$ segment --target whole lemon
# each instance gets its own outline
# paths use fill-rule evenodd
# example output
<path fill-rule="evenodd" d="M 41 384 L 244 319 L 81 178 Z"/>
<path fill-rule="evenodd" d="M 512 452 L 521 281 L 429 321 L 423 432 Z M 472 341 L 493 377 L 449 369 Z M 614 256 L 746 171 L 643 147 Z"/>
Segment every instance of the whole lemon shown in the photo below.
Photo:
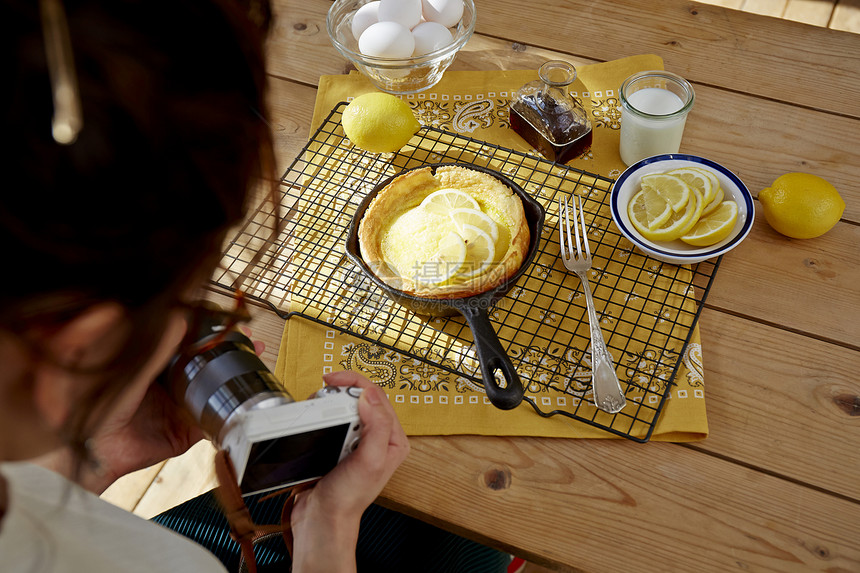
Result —
<path fill-rule="evenodd" d="M 804 239 L 817 237 L 829 231 L 840 220 L 845 208 L 845 202 L 835 188 L 827 181 L 820 177 L 805 173 L 787 173 L 777 178 L 770 187 L 763 189 L 758 196 L 763 208 L 763 212 L 767 221 L 773 229 L 791 238 Z"/>
<path fill-rule="evenodd" d="M 379 92 L 371 92 L 356 97 L 345 108 L 341 120 L 345 134 L 355 146 L 373 153 L 392 153 L 402 148 L 421 127 L 414 115 L 408 103 L 391 94 Z"/>

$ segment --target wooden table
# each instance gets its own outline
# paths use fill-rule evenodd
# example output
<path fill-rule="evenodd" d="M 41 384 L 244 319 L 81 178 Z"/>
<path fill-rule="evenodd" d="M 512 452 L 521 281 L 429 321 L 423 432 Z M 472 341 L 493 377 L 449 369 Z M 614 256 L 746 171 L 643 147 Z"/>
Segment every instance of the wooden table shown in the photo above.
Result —
<path fill-rule="evenodd" d="M 709 438 L 699 444 L 635 443 L 625 440 L 574 440 L 461 436 L 412 438 L 413 451 L 383 493 L 382 503 L 557 570 L 590 572 L 860 571 L 860 194 L 860 36 L 681 0 L 530 0 L 477 0 L 477 33 L 458 56 L 452 70 L 533 69 L 552 56 L 583 65 L 647 52 L 662 56 L 666 68 L 693 81 L 698 100 L 685 132 L 681 151 L 708 157 L 733 169 L 755 194 L 782 173 L 803 170 L 829 179 L 848 203 L 843 219 L 824 237 L 803 241 L 786 239 L 769 228 L 760 212 L 748 240 L 724 258 L 700 321 L 710 430 Z M 328 0 L 279 0 L 269 60 L 278 163 L 282 172 L 307 141 L 319 75 L 345 73 L 351 68 L 331 46 L 324 27 Z M 209 445 L 202 445 L 183 457 L 131 477 L 105 495 L 143 515 L 151 515 L 211 485 Z M 284 322 L 261 308 L 252 326 L 255 337 L 268 343 L 263 359 L 274 365 Z"/>

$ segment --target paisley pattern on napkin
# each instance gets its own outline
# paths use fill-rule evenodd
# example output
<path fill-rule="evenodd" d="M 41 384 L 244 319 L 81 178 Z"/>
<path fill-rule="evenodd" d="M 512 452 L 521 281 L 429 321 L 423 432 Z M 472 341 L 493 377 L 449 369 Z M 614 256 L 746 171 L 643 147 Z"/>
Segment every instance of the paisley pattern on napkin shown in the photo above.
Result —
<path fill-rule="evenodd" d="M 334 306 L 342 311 L 323 319 L 354 332 L 366 329 L 382 343 L 394 345 L 407 338 L 413 352 L 427 352 L 420 361 L 375 343 L 299 317 L 287 321 L 276 372 L 295 396 L 305 396 L 319 388 L 324 372 L 348 369 L 360 371 L 386 390 L 408 434 L 474 434 L 604 438 L 616 435 L 563 416 L 541 417 L 526 403 L 512 411 L 501 411 L 490 405 L 481 385 L 455 372 L 480 372 L 467 333 L 451 331 L 458 323 L 441 319 L 428 319 L 417 328 L 412 317 L 404 318 L 404 310 L 362 283 L 364 279 L 346 259 L 321 269 L 313 266 L 314 253 L 296 253 L 290 262 L 296 281 L 285 289 L 304 311 L 318 304 L 321 312 Z M 621 379 L 630 381 L 627 408 L 656 409 L 665 393 L 667 399 L 650 439 L 680 441 L 703 439 L 707 434 L 701 348 L 697 328 L 677 310 L 685 306 L 685 293 L 666 291 L 655 300 L 647 285 L 671 284 L 689 270 L 647 259 L 622 238 L 617 244 L 607 244 L 609 213 L 596 213 L 589 230 L 596 264 L 589 279 L 599 299 L 602 281 L 623 281 L 628 268 L 645 269 L 635 280 L 642 292 L 631 290 L 620 300 L 607 296 L 600 319 Z M 609 426 L 619 423 L 590 405 L 590 355 L 577 341 L 589 339 L 581 288 L 574 275 L 567 276 L 556 256 L 539 256 L 526 284 L 519 284 L 490 311 L 501 339 L 516 341 L 508 350 L 526 387 L 526 395 L 543 409 L 575 409 L 597 423 Z M 507 103 L 518 87 L 538 77 L 536 70 L 507 72 L 448 72 L 440 83 L 426 92 L 404 96 L 421 122 L 481 141 L 539 155 L 508 127 Z M 567 165 L 614 179 L 624 168 L 618 153 L 619 112 L 617 90 L 624 78 L 637 71 L 662 68 L 662 61 L 654 56 L 642 56 L 577 68 L 578 78 L 570 90 L 590 114 L 594 129 L 592 150 Z M 346 187 L 335 172 L 322 183 L 327 204 L 321 209 L 312 196 L 298 201 L 297 210 L 314 215 L 315 224 L 305 230 L 321 248 L 333 248 L 325 231 L 349 218 L 352 195 L 363 190 Z M 337 104 L 374 89 L 360 74 L 321 77 L 314 118 L 314 130 Z M 359 159 L 323 142 L 312 142 L 312 150 L 334 161 L 350 161 L 349 176 L 367 182 L 365 192 L 380 180 L 375 158 L 362 153 Z M 446 161 L 445 150 L 418 150 L 401 164 L 391 157 L 393 173 L 416 162 Z M 604 205 L 608 186 L 590 182 L 586 205 Z M 313 301 L 316 292 L 326 292 L 327 280 L 349 285 L 331 300 Z M 621 432 L 643 438 L 650 429 L 634 414 Z M 557 237 L 557 217 L 548 200 L 544 233 Z M 649 329 L 648 341 L 627 342 L 639 327 Z M 692 326 L 692 335 L 683 356 L 680 341 Z M 536 185 L 527 191 L 539 197 L 542 188 Z M 606 287 L 624 290 L 625 284 Z"/>

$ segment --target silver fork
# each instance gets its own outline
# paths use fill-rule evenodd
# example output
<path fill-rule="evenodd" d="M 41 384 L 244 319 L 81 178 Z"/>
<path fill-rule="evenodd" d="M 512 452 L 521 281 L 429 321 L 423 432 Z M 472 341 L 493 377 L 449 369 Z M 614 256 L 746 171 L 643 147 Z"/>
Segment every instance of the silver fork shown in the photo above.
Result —
<path fill-rule="evenodd" d="M 577 194 L 576 203 L 573 207 L 575 224 L 574 228 L 576 251 L 575 256 L 573 252 L 574 247 L 571 235 L 571 228 L 567 202 L 559 198 L 559 238 L 561 249 L 561 257 L 566 269 L 576 274 L 581 281 L 586 298 L 591 336 L 592 376 L 593 395 L 595 404 L 599 409 L 613 414 L 622 410 L 627 402 L 616 374 L 612 358 L 607 349 L 594 306 L 588 279 L 587 272 L 593 265 L 590 251 L 584 214 L 581 203 L 581 199 Z M 580 226 L 582 231 L 582 243 L 580 239 Z"/>

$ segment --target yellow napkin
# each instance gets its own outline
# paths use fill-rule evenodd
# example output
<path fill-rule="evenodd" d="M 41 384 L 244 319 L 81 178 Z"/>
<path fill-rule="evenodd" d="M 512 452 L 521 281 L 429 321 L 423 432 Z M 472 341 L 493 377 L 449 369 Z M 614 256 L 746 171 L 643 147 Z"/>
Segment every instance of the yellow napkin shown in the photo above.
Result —
<path fill-rule="evenodd" d="M 348 369 L 360 371 L 386 390 L 408 435 L 472 434 L 596 438 L 618 437 L 614 433 L 559 415 L 544 419 L 525 403 L 512 411 L 500 411 L 489 403 L 480 384 L 375 344 L 296 316 L 287 321 L 275 372 L 295 397 L 303 398 L 320 387 L 322 373 Z M 657 350 L 669 340 L 683 340 L 691 325 L 694 309 L 663 270 L 631 248 L 620 261 L 615 249 L 592 243 L 595 260 L 604 258 L 609 276 L 624 277 L 629 268 L 651 271 L 651 286 L 666 294 L 655 303 L 646 293 L 626 293 L 623 301 L 613 299 L 606 303 L 604 333 L 611 348 L 626 348 L 623 357 L 614 352 L 617 364 L 627 361 L 630 369 L 619 368 L 619 374 L 651 371 L 658 386 L 666 384 L 675 362 L 682 361 L 650 439 L 672 441 L 693 441 L 707 436 L 700 340 L 697 326 L 682 357 Z M 567 348 L 576 341 L 588 340 L 588 325 L 576 300 L 581 294 L 579 282 L 556 258 L 536 261 L 544 266 L 553 293 L 544 297 L 538 277 L 532 276 L 527 285 L 518 285 L 492 312 L 501 338 L 514 341 L 525 332 L 551 342 L 542 347 L 525 343 L 515 348 L 526 393 L 542 410 L 567 409 L 623 434 L 646 438 L 651 420 L 647 412 L 657 408 L 664 387 L 653 387 L 638 397 L 628 393 L 628 408 L 647 414 L 615 418 L 596 410 L 589 402 L 591 395 L 556 392 L 551 387 L 565 386 L 575 391 L 587 386 L 589 372 L 564 372 L 547 386 L 543 367 L 529 368 L 530 352 L 537 351 L 537 360 L 577 361 L 585 348 Z M 528 153 L 531 147 L 507 127 L 507 102 L 522 84 L 537 78 L 536 70 L 498 72 L 449 72 L 429 91 L 404 97 L 422 123 Z M 591 152 L 567 164 L 614 179 L 624 168 L 618 153 L 619 113 L 617 91 L 624 78 L 637 71 L 663 68 L 657 56 L 639 56 L 577 68 L 578 77 L 570 92 L 582 102 L 595 128 Z M 338 103 L 375 89 L 360 73 L 321 77 L 314 115 L 313 131 Z M 439 329 L 414 330 L 406 310 L 395 308 L 388 332 L 378 333 L 380 341 L 397 346 L 403 340 L 420 345 L 428 330 L 436 341 L 444 338 L 452 353 L 467 356 L 463 364 L 477 368 L 469 348 Z M 332 248 L 325 244 L 332 210 L 300 200 L 296 207 L 303 212 L 318 212 L 317 227 L 302 232 L 318 235 L 320 249 Z M 347 300 L 312 301 L 315 290 L 298 288 L 290 294 L 306 313 L 316 305 L 348 304 Z M 299 253 L 294 261 L 303 285 L 327 280 L 319 270 L 302 270 L 302 261 L 314 259 L 313 253 Z M 594 188 L 588 196 L 605 205 L 606 183 L 590 181 Z M 535 303 L 541 315 L 522 318 L 517 305 Z M 556 210 L 548 204 L 545 229 L 556 229 Z M 638 327 L 647 316 L 648 344 L 639 344 Z M 661 320 L 661 313 L 683 308 L 681 320 Z M 671 266 L 668 275 L 679 272 L 684 281 L 690 270 Z M 599 276 L 592 278 L 592 287 L 599 298 Z M 417 160 L 443 160 L 428 154 Z"/>

